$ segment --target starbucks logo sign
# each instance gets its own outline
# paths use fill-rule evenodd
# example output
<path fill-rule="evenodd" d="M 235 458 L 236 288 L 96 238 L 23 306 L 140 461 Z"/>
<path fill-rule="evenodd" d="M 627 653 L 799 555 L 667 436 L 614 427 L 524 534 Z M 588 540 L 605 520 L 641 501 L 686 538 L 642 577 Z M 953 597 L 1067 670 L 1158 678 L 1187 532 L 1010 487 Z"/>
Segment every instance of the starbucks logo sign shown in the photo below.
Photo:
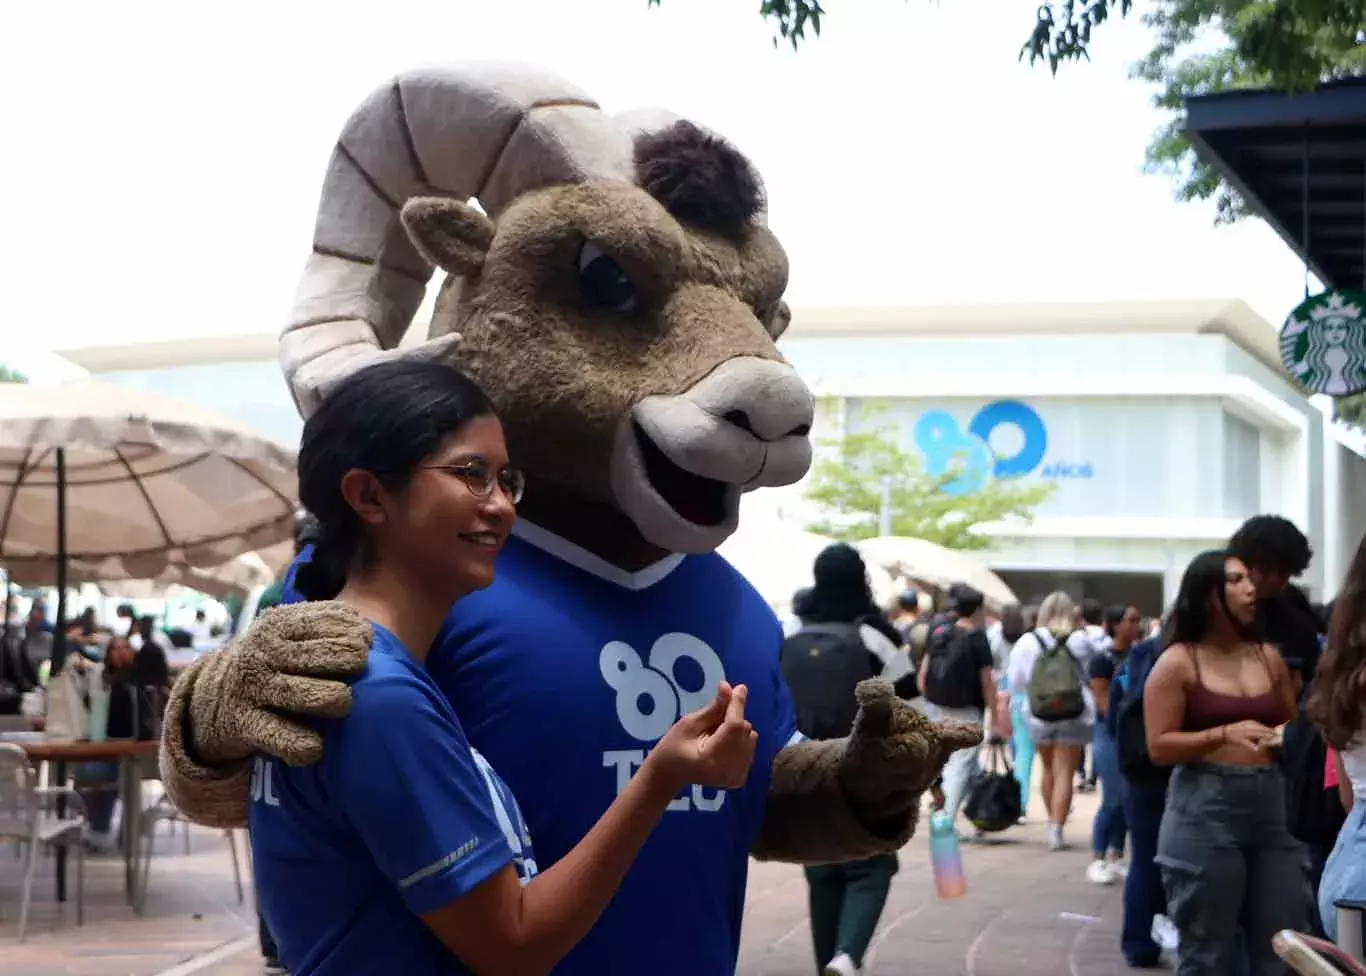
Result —
<path fill-rule="evenodd" d="M 1292 312 L 1282 327 L 1279 346 L 1283 365 L 1307 392 L 1340 397 L 1366 391 L 1366 293 L 1336 291 L 1321 294 L 1305 301 Z"/>

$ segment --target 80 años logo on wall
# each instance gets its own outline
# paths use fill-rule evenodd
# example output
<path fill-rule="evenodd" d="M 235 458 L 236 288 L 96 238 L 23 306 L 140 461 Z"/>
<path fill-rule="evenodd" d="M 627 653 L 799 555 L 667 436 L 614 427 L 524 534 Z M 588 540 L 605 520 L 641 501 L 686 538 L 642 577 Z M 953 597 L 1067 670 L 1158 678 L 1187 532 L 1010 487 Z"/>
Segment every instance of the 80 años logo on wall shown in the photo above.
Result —
<path fill-rule="evenodd" d="M 963 431 L 952 414 L 942 410 L 930 411 L 921 415 L 914 428 L 914 439 L 922 455 L 927 473 L 937 477 L 957 472 L 957 476 L 945 486 L 945 493 L 952 495 L 964 495 L 981 489 L 992 479 L 1017 478 L 1036 473 L 1045 478 L 1060 479 L 1089 479 L 1093 473 L 1090 463 L 1045 462 L 1049 442 L 1047 430 L 1040 415 L 1027 404 L 1012 399 L 991 402 L 978 410 Z M 999 455 L 992 448 L 992 436 L 1002 427 L 1015 427 L 1020 445 L 1012 454 Z"/>

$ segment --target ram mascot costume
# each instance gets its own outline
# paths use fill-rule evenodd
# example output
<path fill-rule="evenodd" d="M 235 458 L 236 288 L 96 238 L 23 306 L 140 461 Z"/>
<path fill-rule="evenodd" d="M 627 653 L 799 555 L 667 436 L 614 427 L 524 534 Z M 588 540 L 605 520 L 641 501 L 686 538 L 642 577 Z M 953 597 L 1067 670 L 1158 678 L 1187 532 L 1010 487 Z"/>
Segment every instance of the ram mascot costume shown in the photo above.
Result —
<path fill-rule="evenodd" d="M 859 686 L 860 715 L 848 740 L 809 742 L 800 737 L 779 669 L 780 624 L 753 588 L 713 551 L 735 530 L 742 492 L 799 481 L 809 468 L 813 394 L 774 346 L 788 322 L 786 256 L 766 224 L 763 185 L 748 160 L 722 138 L 662 111 L 609 115 L 582 91 L 544 71 L 512 66 L 469 65 L 404 74 L 374 92 L 351 116 L 336 146 L 324 182 L 311 255 L 281 345 L 281 362 L 300 410 L 307 414 L 339 378 L 375 360 L 404 354 L 450 358 L 485 388 L 500 412 L 512 456 L 528 477 L 525 497 L 492 586 L 461 601 L 427 660 L 430 673 L 456 710 L 471 742 L 506 780 L 522 809 L 542 868 L 563 856 L 599 818 L 657 739 L 683 713 L 708 703 L 720 679 L 749 686 L 747 716 L 760 735 L 748 784 L 731 792 L 694 788 L 678 796 L 594 930 L 559 966 L 559 973 L 728 975 L 736 967 L 749 856 L 806 864 L 849 860 L 900 849 L 913 834 L 920 798 L 952 751 L 981 740 L 972 728 L 933 724 L 876 680 Z M 256 627 L 230 648 L 193 664 L 176 684 L 166 720 L 162 771 L 172 798 L 190 818 L 212 826 L 241 826 L 246 818 L 252 755 L 265 752 L 295 765 L 317 762 L 322 744 L 307 717 L 345 713 L 348 679 L 365 669 L 365 646 L 351 635 L 290 640 L 279 629 Z M 446 272 L 426 342 L 399 349 L 436 266 Z"/>

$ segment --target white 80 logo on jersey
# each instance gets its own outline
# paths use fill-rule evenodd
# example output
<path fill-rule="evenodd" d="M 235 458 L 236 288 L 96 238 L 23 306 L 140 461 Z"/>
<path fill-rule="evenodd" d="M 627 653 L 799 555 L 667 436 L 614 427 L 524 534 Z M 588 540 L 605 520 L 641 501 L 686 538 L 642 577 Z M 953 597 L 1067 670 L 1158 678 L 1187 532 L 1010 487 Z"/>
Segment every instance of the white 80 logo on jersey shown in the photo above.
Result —
<path fill-rule="evenodd" d="M 725 677 L 724 667 L 718 655 L 709 645 L 692 635 L 672 631 L 655 640 L 646 661 L 628 644 L 616 640 L 605 645 L 600 654 L 600 668 L 603 678 L 616 694 L 616 711 L 623 729 L 637 740 L 651 742 L 660 738 L 679 717 L 706 706 L 715 695 L 717 686 Z M 684 688 L 675 672 L 677 665 L 684 660 L 693 662 L 702 673 L 701 685 L 696 688 Z"/>

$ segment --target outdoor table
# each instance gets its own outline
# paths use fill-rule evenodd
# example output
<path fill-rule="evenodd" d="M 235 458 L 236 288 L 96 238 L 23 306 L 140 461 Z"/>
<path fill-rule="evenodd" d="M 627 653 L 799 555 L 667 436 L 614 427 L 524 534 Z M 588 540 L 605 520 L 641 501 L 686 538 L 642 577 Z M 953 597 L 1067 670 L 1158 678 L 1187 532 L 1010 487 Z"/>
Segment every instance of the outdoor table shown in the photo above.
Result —
<path fill-rule="evenodd" d="M 112 739 L 100 742 L 79 740 L 59 741 L 37 738 L 30 734 L 0 734 L 0 741 L 9 741 L 21 746 L 32 763 L 49 762 L 53 764 L 55 785 L 66 786 L 69 763 L 117 761 L 119 768 L 119 792 L 123 803 L 122 842 L 125 861 L 125 882 L 127 895 L 131 899 L 135 892 L 137 857 L 141 825 L 142 803 L 141 792 L 142 778 L 138 760 L 145 756 L 156 754 L 160 745 L 157 741 L 122 739 Z M 56 849 L 56 897 L 59 902 L 66 901 L 66 845 Z M 60 816 L 65 812 L 65 797 L 57 796 L 57 811 Z"/>

